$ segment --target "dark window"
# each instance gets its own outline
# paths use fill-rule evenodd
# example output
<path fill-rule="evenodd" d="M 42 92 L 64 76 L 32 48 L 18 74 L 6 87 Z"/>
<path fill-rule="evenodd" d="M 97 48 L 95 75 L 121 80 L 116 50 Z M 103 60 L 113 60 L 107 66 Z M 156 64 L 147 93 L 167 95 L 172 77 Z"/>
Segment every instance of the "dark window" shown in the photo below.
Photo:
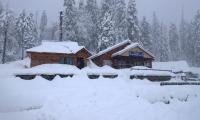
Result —
<path fill-rule="evenodd" d="M 67 57 L 66 60 L 66 64 L 72 65 L 73 63 L 72 58 L 71 57 Z"/>
<path fill-rule="evenodd" d="M 62 57 L 59 62 L 60 64 L 64 64 L 64 57 Z"/>

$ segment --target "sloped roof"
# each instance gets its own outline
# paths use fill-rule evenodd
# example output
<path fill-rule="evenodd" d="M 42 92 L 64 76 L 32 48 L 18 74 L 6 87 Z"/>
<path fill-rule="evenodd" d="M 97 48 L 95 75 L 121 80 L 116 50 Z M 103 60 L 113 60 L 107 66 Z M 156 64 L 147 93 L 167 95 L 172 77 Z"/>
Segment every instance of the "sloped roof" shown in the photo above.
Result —
<path fill-rule="evenodd" d="M 112 57 L 123 54 L 124 53 L 127 51 L 136 47 L 139 47 L 141 49 L 154 58 L 154 55 L 150 52 L 144 48 L 138 43 L 133 43 L 127 46 L 123 49 L 113 54 Z"/>
<path fill-rule="evenodd" d="M 46 41 L 47 40 L 43 41 L 41 45 L 27 50 L 27 52 L 31 52 L 46 53 L 56 53 L 71 54 L 75 54 L 82 49 L 86 47 L 82 46 L 79 46 L 77 42 L 68 41 L 62 42 L 56 42 Z"/>
<path fill-rule="evenodd" d="M 113 46 L 106 48 L 108 49 L 103 50 L 96 54 L 90 57 L 90 59 L 92 59 L 96 57 L 100 56 L 114 49 L 119 47 L 128 43 L 132 43 L 131 42 L 130 40 L 126 40 L 124 41 L 119 43 Z"/>

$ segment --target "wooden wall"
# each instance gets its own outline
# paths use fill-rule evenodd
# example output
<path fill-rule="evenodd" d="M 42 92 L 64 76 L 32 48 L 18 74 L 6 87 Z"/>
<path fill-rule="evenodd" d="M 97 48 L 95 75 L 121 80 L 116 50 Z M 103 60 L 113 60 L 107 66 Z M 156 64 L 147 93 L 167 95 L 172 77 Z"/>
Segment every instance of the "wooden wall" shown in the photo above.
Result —
<path fill-rule="evenodd" d="M 31 59 L 31 67 L 32 67 L 43 64 L 56 64 L 60 63 L 60 62 L 62 58 L 71 57 L 73 61 L 73 65 L 77 66 L 77 58 L 79 57 L 84 59 L 85 63 L 86 63 L 87 58 L 91 56 L 91 55 L 87 50 L 83 49 L 81 50 L 76 54 L 67 54 L 51 53 L 43 53 L 29 52 L 27 53 Z"/>
<path fill-rule="evenodd" d="M 112 62 L 112 67 L 117 68 L 119 68 L 119 61 L 122 60 L 126 62 L 128 61 L 130 63 L 134 64 L 134 62 L 142 62 L 146 63 L 145 62 L 149 64 L 147 67 L 152 67 L 152 62 L 154 58 L 151 56 L 146 52 L 141 49 L 142 48 L 137 47 L 127 51 L 121 54 L 123 55 L 120 55 L 120 58 L 116 56 L 116 57 L 113 58 L 112 55 L 113 54 L 117 52 L 118 52 L 123 49 L 128 45 L 131 43 L 127 43 L 129 44 L 126 44 L 110 51 L 97 57 L 91 60 L 97 65 L 100 66 L 100 67 L 104 65 L 104 60 L 111 60 Z M 136 59 L 130 57 L 129 54 L 130 50 L 131 51 L 143 52 L 144 54 L 144 58 Z"/>
<path fill-rule="evenodd" d="M 92 60 L 95 64 L 101 67 L 102 65 L 103 67 L 104 62 L 103 64 L 103 60 L 111 60 L 112 58 L 112 54 L 117 52 L 123 49 L 127 46 L 131 44 L 130 43 L 126 43 L 128 44 L 123 45 L 112 50 L 108 52 L 97 57 L 93 59 Z"/>

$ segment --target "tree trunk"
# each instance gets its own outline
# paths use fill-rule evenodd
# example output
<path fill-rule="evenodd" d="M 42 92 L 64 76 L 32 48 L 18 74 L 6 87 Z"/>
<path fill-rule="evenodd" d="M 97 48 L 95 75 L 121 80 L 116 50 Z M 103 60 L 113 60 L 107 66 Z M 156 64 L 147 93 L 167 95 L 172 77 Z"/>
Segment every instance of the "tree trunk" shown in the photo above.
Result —
<path fill-rule="evenodd" d="M 5 62 L 6 53 L 6 49 L 7 37 L 7 27 L 4 32 L 4 43 L 3 50 L 2 63 L 3 65 Z"/>

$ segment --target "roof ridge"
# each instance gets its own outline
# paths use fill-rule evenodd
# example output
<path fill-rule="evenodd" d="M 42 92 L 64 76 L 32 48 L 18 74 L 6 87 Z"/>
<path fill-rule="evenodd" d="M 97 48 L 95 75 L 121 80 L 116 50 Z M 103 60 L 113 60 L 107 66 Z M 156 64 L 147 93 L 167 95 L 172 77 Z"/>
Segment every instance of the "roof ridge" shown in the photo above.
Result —
<path fill-rule="evenodd" d="M 105 53 L 110 51 L 114 49 L 127 43 L 131 43 L 131 41 L 130 40 L 126 40 L 124 41 L 123 41 L 115 45 L 109 47 L 105 49 L 90 57 L 90 59 L 92 59 L 101 55 L 105 54 Z"/>
<path fill-rule="evenodd" d="M 136 42 L 134 43 L 133 43 L 127 46 L 123 49 L 113 54 L 112 53 L 112 57 L 116 56 L 123 53 L 132 48 L 134 48 L 138 46 L 139 47 L 143 50 L 148 54 L 153 57 L 155 57 L 152 53 L 147 50 L 142 46 L 138 43 Z"/>

